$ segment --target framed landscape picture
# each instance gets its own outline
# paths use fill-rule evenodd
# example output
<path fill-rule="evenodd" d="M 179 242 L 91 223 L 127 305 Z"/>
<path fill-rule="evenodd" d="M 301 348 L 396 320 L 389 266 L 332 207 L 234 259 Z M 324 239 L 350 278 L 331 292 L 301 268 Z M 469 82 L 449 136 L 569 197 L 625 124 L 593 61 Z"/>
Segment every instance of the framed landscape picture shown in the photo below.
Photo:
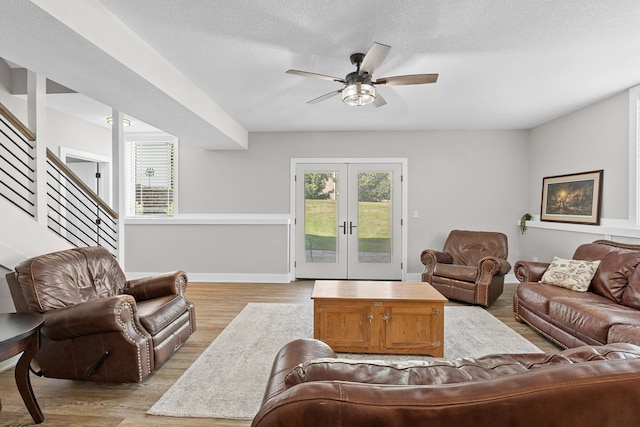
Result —
<path fill-rule="evenodd" d="M 541 215 L 540 220 L 545 221 L 598 225 L 600 221 L 600 214 L 603 174 L 603 170 L 543 178 Z"/>

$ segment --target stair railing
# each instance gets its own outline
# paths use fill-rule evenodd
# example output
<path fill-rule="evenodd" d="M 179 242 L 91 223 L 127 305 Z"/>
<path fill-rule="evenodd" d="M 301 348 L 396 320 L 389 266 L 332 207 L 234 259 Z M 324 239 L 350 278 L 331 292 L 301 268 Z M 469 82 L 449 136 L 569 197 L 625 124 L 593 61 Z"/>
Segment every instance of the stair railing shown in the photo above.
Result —
<path fill-rule="evenodd" d="M 35 219 L 35 183 L 37 179 L 46 179 L 47 199 L 47 228 L 74 246 L 87 246 L 100 245 L 117 255 L 118 239 L 118 214 L 90 188 L 63 162 L 47 148 L 46 172 L 37 175 L 33 166 L 35 162 L 35 135 L 0 103 L 0 195 Z"/>
<path fill-rule="evenodd" d="M 36 214 L 35 205 L 35 190 L 36 172 L 34 168 L 35 160 L 35 135 L 14 116 L 4 105 L 0 104 L 0 196 L 35 219 Z"/>
<path fill-rule="evenodd" d="M 85 246 L 100 245 L 115 253 L 117 249 L 117 223 L 118 215 L 63 162 L 47 148 L 47 184 L 48 228 L 75 246 Z"/>

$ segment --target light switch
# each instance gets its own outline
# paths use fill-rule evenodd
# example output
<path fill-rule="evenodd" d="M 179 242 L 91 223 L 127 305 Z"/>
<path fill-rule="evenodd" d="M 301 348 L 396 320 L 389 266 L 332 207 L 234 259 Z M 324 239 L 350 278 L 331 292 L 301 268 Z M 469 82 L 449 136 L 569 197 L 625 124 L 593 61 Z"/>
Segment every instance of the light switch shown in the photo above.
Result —
<path fill-rule="evenodd" d="M 418 218 L 419 215 L 417 210 L 415 211 L 413 211 L 413 216 L 414 218 Z"/>

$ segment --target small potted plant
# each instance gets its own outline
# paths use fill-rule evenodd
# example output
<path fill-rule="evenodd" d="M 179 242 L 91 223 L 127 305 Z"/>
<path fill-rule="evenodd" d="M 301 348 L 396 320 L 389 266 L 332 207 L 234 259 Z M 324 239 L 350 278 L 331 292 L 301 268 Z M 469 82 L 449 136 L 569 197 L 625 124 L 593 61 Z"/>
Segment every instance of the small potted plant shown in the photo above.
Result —
<path fill-rule="evenodd" d="M 522 234 L 524 234 L 527 228 L 526 225 L 526 221 L 531 220 L 532 218 L 531 214 L 527 213 L 525 213 L 521 218 L 519 223 L 519 227 Z"/>

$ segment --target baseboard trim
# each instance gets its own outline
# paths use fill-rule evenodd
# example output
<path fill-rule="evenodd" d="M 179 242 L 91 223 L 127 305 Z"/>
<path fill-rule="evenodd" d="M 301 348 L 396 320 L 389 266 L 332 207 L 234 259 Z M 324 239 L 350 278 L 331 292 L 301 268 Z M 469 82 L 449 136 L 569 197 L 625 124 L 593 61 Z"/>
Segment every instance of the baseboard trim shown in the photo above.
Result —
<path fill-rule="evenodd" d="M 420 282 L 421 280 L 421 273 L 407 273 L 406 276 L 406 280 L 404 281 L 413 282 Z"/>
<path fill-rule="evenodd" d="M 12 368 L 17 365 L 20 355 L 17 355 L 4 361 L 0 362 L 0 373 Z"/>
<path fill-rule="evenodd" d="M 234 273 L 191 273 L 187 272 L 188 280 L 194 282 L 210 282 L 245 283 L 290 283 L 296 279 L 290 273 L 279 274 L 256 274 Z M 163 273 L 161 272 L 126 272 L 127 279 L 135 279 L 155 276 Z M 421 273 L 408 273 L 405 281 L 413 282 L 417 282 L 421 281 Z M 505 277 L 505 283 L 518 283 L 515 274 L 507 274 Z"/>
<path fill-rule="evenodd" d="M 192 282 L 211 282 L 266 283 L 288 283 L 292 281 L 288 273 L 282 274 L 259 274 L 227 273 L 193 273 L 187 272 L 188 280 Z M 129 279 L 135 279 L 155 276 L 161 274 L 160 272 L 127 272 L 125 276 Z"/>

